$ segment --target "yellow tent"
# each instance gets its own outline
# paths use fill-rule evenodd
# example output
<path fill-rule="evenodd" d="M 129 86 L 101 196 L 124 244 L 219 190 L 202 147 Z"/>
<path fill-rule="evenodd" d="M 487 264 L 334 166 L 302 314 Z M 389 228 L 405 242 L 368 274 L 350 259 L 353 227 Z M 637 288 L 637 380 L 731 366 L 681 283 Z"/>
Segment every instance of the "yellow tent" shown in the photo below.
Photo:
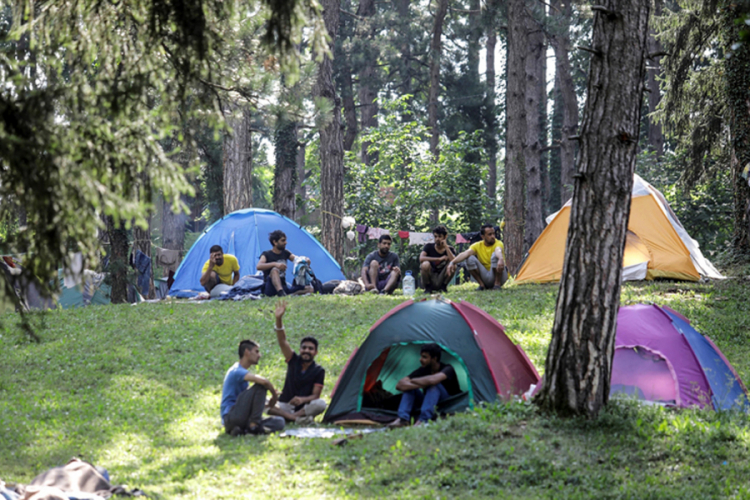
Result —
<path fill-rule="evenodd" d="M 623 262 L 623 280 L 635 280 L 665 278 L 698 281 L 700 277 L 719 278 L 723 277 L 701 253 L 698 243 L 689 236 L 660 192 L 636 175 L 634 179 L 633 195 Z M 561 277 L 570 215 L 570 200 L 562 209 L 548 218 L 548 225 L 531 248 L 525 261 L 515 280 L 516 283 L 539 283 L 559 281 Z"/>

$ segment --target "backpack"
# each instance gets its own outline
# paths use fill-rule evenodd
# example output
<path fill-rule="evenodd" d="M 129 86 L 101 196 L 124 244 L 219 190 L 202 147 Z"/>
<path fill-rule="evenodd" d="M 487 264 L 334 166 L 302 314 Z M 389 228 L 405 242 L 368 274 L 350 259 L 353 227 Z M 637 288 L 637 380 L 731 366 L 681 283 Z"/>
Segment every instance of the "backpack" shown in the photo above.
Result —
<path fill-rule="evenodd" d="M 325 294 L 322 282 L 317 278 L 311 267 L 308 267 L 307 270 L 308 273 L 312 278 L 310 283 L 314 289 L 314 293 Z"/>

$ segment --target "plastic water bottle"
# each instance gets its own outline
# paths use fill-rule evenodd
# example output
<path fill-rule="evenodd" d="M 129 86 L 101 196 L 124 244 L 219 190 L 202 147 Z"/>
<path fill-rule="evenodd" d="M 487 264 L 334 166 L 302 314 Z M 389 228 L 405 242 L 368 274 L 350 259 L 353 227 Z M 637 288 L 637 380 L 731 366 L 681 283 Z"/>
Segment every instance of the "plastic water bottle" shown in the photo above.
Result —
<path fill-rule="evenodd" d="M 406 271 L 405 276 L 403 279 L 403 294 L 406 296 L 413 296 L 415 292 L 415 280 L 412 276 L 411 271 Z"/>

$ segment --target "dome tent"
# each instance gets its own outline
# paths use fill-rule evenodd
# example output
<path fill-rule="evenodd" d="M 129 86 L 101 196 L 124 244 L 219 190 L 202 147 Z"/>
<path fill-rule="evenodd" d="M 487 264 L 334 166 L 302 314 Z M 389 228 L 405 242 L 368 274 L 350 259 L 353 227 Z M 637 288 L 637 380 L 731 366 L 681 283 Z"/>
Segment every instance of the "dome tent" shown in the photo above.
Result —
<path fill-rule="evenodd" d="M 702 277 L 719 279 L 723 277 L 703 255 L 697 242 L 692 239 L 679 221 L 662 194 L 636 174 L 634 178 L 628 229 L 623 257 L 623 280 L 637 280 L 663 278 L 697 281 Z M 568 232 L 571 200 L 569 200 L 561 210 L 547 218 L 547 226 L 532 246 L 516 278 L 515 283 L 537 283 L 556 282 L 561 278 Z"/>
<path fill-rule="evenodd" d="M 396 398 L 400 397 L 395 388 L 397 382 L 420 366 L 419 361 L 421 344 L 436 343 L 443 349 L 442 362 L 452 365 L 456 372 L 462 392 L 439 405 L 439 411 L 451 412 L 473 407 L 474 403 L 507 399 L 514 395 L 520 395 L 539 380 L 538 373 L 520 346 L 514 345 L 504 332 L 504 328 L 492 316 L 466 301 L 457 303 L 439 299 L 415 302 L 407 300 L 383 316 L 374 324 L 362 345 L 351 355 L 336 384 L 323 422 L 346 420 L 348 415 L 360 412 L 396 415 L 392 408 L 372 404 L 372 391 L 377 389 Z"/>
<path fill-rule="evenodd" d="M 619 308 L 611 381 L 610 396 L 620 394 L 642 400 L 684 407 L 695 406 L 724 410 L 736 408 L 744 410 L 749 409 L 747 392 L 735 370 L 716 345 L 707 337 L 702 335 L 691 326 L 689 320 L 670 308 L 653 305 L 639 304 Z"/>
<path fill-rule="evenodd" d="M 225 253 L 235 255 L 238 259 L 242 276 L 256 273 L 256 266 L 262 252 L 272 248 L 268 238 L 269 233 L 278 229 L 287 235 L 287 249 L 296 255 L 310 257 L 311 266 L 317 278 L 324 282 L 345 277 L 339 265 L 317 239 L 295 222 L 273 211 L 255 208 L 251 208 L 232 212 L 208 227 L 193 245 L 178 268 L 169 295 L 184 291 L 199 292 L 205 289 L 199 284 L 203 266 L 209 258 L 211 245 L 220 245 Z M 286 275 L 287 283 L 291 283 L 293 278 L 293 265 L 288 265 Z"/>

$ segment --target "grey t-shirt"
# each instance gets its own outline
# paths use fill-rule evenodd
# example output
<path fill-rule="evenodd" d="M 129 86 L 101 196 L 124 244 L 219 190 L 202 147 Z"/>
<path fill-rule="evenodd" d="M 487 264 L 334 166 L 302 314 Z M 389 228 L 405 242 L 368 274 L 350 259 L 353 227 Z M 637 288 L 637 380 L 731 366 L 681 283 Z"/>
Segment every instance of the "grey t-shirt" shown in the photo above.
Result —
<path fill-rule="evenodd" d="M 385 257 L 381 256 L 378 250 L 375 250 L 366 257 L 363 268 L 368 268 L 373 260 L 377 261 L 379 264 L 379 270 L 378 274 L 379 278 L 389 275 L 393 267 L 399 267 L 399 258 L 397 254 L 390 251 Z"/>

